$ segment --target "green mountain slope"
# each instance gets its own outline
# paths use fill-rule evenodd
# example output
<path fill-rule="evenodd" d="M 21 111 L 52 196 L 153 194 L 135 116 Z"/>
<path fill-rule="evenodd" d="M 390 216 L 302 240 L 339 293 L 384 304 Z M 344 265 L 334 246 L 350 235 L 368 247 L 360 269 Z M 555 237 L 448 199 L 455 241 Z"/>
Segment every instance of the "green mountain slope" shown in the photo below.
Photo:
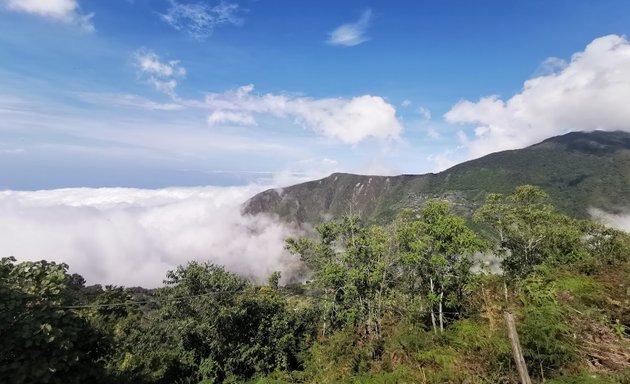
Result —
<path fill-rule="evenodd" d="M 437 174 L 386 176 L 370 176 L 335 173 L 323 179 L 304 183 L 281 189 L 268 190 L 255 196 L 244 204 L 243 212 L 248 214 L 269 213 L 278 214 L 284 221 L 315 224 L 348 213 L 358 214 L 368 220 L 381 221 L 390 219 L 401 207 L 420 207 L 429 198 L 444 198 L 452 202 L 459 213 L 468 214 L 478 206 L 488 192 L 510 193 L 517 185 L 530 184 L 539 186 L 552 196 L 555 205 L 568 214 L 579 217 L 587 217 L 589 208 L 594 207 L 614 211 L 630 206 L 630 133 L 594 131 L 590 132 L 574 132 L 551 138 L 527 148 L 494 153 L 475 160 L 462 163 Z"/>

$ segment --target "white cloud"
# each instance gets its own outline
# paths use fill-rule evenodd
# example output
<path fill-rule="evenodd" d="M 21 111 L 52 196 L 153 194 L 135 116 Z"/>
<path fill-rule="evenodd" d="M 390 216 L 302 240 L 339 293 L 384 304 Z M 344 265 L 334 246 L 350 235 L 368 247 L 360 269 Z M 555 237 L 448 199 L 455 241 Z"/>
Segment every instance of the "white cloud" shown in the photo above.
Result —
<path fill-rule="evenodd" d="M 626 209 L 626 213 L 615 214 L 604 211 L 600 209 L 592 208 L 588 211 L 592 217 L 609 226 L 630 233 L 630 213 Z"/>
<path fill-rule="evenodd" d="M 165 63 L 161 62 L 159 56 L 152 51 L 144 49 L 140 49 L 135 55 L 137 67 L 144 73 L 161 77 L 182 76 L 186 74 L 185 68 L 179 67 L 179 61 L 175 60 Z"/>
<path fill-rule="evenodd" d="M 47 18 L 64 23 L 73 24 L 88 32 L 92 32 L 94 28 L 92 21 L 94 13 L 86 14 L 81 13 L 79 5 L 77 0 L 0 0 L 0 4 L 9 10 L 32 14 Z"/>
<path fill-rule="evenodd" d="M 349 47 L 358 45 L 370 39 L 366 35 L 366 34 L 372 14 L 371 10 L 369 9 L 362 13 L 361 17 L 356 22 L 344 24 L 338 27 L 329 33 L 328 43 L 341 46 Z"/>
<path fill-rule="evenodd" d="M 91 189 L 87 188 L 48 190 L 32 192 L 0 191 L 0 230 L 3 234 L 0 244 L 0 257 L 14 255 L 18 260 L 52 260 L 68 263 L 72 272 L 80 273 L 91 283 L 100 283 L 154 287 L 159 286 L 167 271 L 190 260 L 205 260 L 224 265 L 230 270 L 261 280 L 266 279 L 273 270 L 281 270 L 288 277 L 297 262 L 283 251 L 283 240 L 294 233 L 290 228 L 271 217 L 263 216 L 241 216 L 240 204 L 264 187 L 259 186 L 237 187 L 174 188 L 155 190 L 116 188 Z"/>
<path fill-rule="evenodd" d="M 422 107 L 418 107 L 417 112 L 418 113 L 421 115 L 422 115 L 423 119 L 427 121 L 431 120 L 431 111 L 427 108 L 420 106 Z"/>
<path fill-rule="evenodd" d="M 257 95 L 253 93 L 254 86 L 250 84 L 225 93 L 213 93 L 206 96 L 204 107 L 217 111 L 229 111 L 241 114 L 267 114 L 281 118 L 292 118 L 298 123 L 328 137 L 336 138 L 345 143 L 354 144 L 370 137 L 382 139 L 398 138 L 402 131 L 402 127 L 396 116 L 396 109 L 381 97 L 368 95 L 359 96 L 351 99 L 335 98 L 313 99 L 306 97 L 296 97 L 272 94 Z"/>
<path fill-rule="evenodd" d="M 433 139 L 439 139 L 441 136 L 439 132 L 433 127 L 428 127 L 426 131 L 428 136 Z"/>
<path fill-rule="evenodd" d="M 256 125 L 256 122 L 252 116 L 247 114 L 236 112 L 216 110 L 208 117 L 207 121 L 209 125 L 227 124 L 244 125 Z"/>
<path fill-rule="evenodd" d="M 461 130 L 458 130 L 456 134 L 458 139 L 461 144 L 466 145 L 469 141 L 469 139 L 465 132 Z"/>
<path fill-rule="evenodd" d="M 549 57 L 543 61 L 537 70 L 535 75 L 540 76 L 549 75 L 558 73 L 565 69 L 569 64 L 563 59 L 555 57 Z"/>
<path fill-rule="evenodd" d="M 176 78 L 180 78 L 186 76 L 186 69 L 180 65 L 178 60 L 173 60 L 166 62 L 162 62 L 159 57 L 154 51 L 143 48 L 134 53 L 134 64 L 138 70 L 138 74 L 142 80 L 154 86 L 157 90 L 173 97 L 175 96 L 175 90 L 178 84 Z"/>
<path fill-rule="evenodd" d="M 153 85 L 155 89 L 168 95 L 175 96 L 175 90 L 178 84 L 175 79 L 164 80 L 160 80 L 152 76 L 148 81 L 148 83 Z"/>
<path fill-rule="evenodd" d="M 454 154 L 453 150 L 448 150 L 443 153 L 428 157 L 427 160 L 434 163 L 435 167 L 434 171 L 441 171 L 449 168 L 459 163 L 451 158 Z"/>
<path fill-rule="evenodd" d="M 273 175 L 272 184 L 280 186 L 288 186 L 323 178 L 334 172 L 340 171 L 339 163 L 336 160 L 324 157 L 315 157 L 313 158 L 308 158 L 291 162 L 283 171 L 274 173 Z"/>
<path fill-rule="evenodd" d="M 630 131 L 630 108 L 626 105 L 630 97 L 630 45 L 624 36 L 609 35 L 594 40 L 581 52 L 574 54 L 566 66 L 557 66 L 557 71 L 533 78 L 525 82 L 521 92 L 504 101 L 497 96 L 482 97 L 478 102 L 461 101 L 445 114 L 446 121 L 451 123 L 476 124 L 475 135 L 467 144 L 470 157 L 476 157 L 500 150 L 518 148 L 533 144 L 548 137 L 570 131 L 589 130 L 617 130 Z"/>
<path fill-rule="evenodd" d="M 185 32 L 194 38 L 202 40 L 211 35 L 216 27 L 222 25 L 242 25 L 242 20 L 237 14 L 239 10 L 239 6 L 233 3 L 221 2 L 215 6 L 211 6 L 202 2 L 189 4 L 181 3 L 175 0 L 170 0 L 170 7 L 164 14 L 160 14 L 160 18 L 165 22 L 177 30 Z"/>
<path fill-rule="evenodd" d="M 401 106 L 404 108 L 406 108 L 412 105 L 412 102 L 410 100 L 406 99 L 402 101 Z"/>

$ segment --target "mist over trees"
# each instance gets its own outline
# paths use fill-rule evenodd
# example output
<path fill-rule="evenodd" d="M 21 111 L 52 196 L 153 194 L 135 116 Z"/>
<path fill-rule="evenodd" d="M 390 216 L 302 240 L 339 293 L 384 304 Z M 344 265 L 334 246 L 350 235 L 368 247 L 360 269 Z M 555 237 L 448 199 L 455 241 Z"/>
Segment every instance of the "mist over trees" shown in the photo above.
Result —
<path fill-rule="evenodd" d="M 285 247 L 311 271 L 308 282 L 283 285 L 280 272 L 271 273 L 267 285 L 258 285 L 215 264 L 191 261 L 167 273 L 163 287 L 152 290 L 114 286 L 86 286 L 81 276 L 69 274 L 67 265 L 48 262 L 18 262 L 13 258 L 2 258 L 0 269 L 0 379 L 12 383 L 315 383 L 338 382 L 509 383 L 518 381 L 503 316 L 505 309 L 514 313 L 528 371 L 534 380 L 558 383 L 627 382 L 630 378 L 630 355 L 628 331 L 630 324 L 630 235 L 587 220 L 577 220 L 557 212 L 542 189 L 524 185 L 508 195 L 490 194 L 471 220 L 455 215 L 447 202 L 432 200 L 418 210 L 405 209 L 388 225 L 374 225 L 349 215 L 320 225 L 312 237 L 288 238 Z M 502 259 L 503 274 L 487 273 L 483 255 L 496 255 Z"/>

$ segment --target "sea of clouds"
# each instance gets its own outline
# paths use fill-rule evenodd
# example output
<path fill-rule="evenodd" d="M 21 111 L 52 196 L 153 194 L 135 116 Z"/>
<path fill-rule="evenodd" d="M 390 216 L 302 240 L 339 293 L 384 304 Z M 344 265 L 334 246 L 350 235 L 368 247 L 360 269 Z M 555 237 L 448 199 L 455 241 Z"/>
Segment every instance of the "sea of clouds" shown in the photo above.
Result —
<path fill-rule="evenodd" d="M 259 215 L 254 217 L 241 215 L 240 207 L 243 202 L 266 187 L 258 185 L 237 187 L 212 187 L 149 189 L 115 188 L 75 188 L 35 191 L 0 191 L 0 257 L 15 256 L 18 261 L 45 259 L 69 264 L 71 272 L 82 274 L 89 284 L 110 284 L 132 286 L 156 287 L 161 285 L 167 271 L 190 260 L 208 261 L 223 265 L 230 270 L 263 282 L 274 270 L 282 271 L 284 276 L 290 276 L 299 265 L 298 261 L 284 250 L 284 239 L 299 232 L 273 217 Z"/>
<path fill-rule="evenodd" d="M 85 277 L 88 284 L 109 284 L 131 286 L 156 287 L 161 285 L 167 271 L 192 260 L 213 262 L 224 266 L 229 270 L 262 282 L 274 271 L 281 271 L 285 279 L 299 277 L 303 271 L 299 260 L 284 249 L 284 240 L 290 236 L 300 236 L 302 232 L 272 216 L 262 215 L 253 216 L 240 214 L 242 202 L 268 187 L 259 185 L 232 187 L 208 187 L 149 189 L 119 188 L 74 188 L 34 191 L 0 191 L 0 257 L 14 256 L 20 261 L 45 259 L 69 264 L 71 273 L 78 273 Z M 630 214 L 614 214 L 591 208 L 591 216 L 609 226 L 630 232 Z"/>

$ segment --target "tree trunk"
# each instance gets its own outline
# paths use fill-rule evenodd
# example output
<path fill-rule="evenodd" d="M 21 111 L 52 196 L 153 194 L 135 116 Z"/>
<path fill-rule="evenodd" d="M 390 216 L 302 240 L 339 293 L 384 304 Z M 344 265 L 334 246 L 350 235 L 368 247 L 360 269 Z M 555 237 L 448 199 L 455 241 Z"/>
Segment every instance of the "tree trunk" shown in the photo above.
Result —
<path fill-rule="evenodd" d="M 326 335 L 326 320 L 327 310 L 323 311 L 323 322 L 322 333 L 322 337 L 325 337 Z M 325 289 L 324 296 L 324 300 L 327 300 L 328 296 L 328 294 L 326 290 Z"/>
<path fill-rule="evenodd" d="M 516 364 L 520 379 L 521 384 L 530 384 L 532 383 L 528 373 L 525 361 L 522 352 L 518 336 L 516 329 L 513 315 L 508 311 L 506 310 L 504 314 L 506 320 L 508 335 L 510 341 L 514 359 Z"/>
<path fill-rule="evenodd" d="M 507 304 L 509 302 L 508 291 L 507 283 L 505 279 L 504 279 L 503 283 L 504 287 L 504 297 Z"/>
<path fill-rule="evenodd" d="M 430 307 L 432 324 L 434 333 L 437 334 L 437 329 L 435 315 L 433 303 L 431 303 Z M 434 292 L 434 285 L 433 280 L 434 279 L 430 278 L 430 288 L 432 295 Z"/>
<path fill-rule="evenodd" d="M 443 306 L 442 302 L 443 300 L 443 291 L 441 291 L 439 301 L 439 319 L 440 329 L 440 333 L 443 333 L 444 331 L 444 325 Z"/>

